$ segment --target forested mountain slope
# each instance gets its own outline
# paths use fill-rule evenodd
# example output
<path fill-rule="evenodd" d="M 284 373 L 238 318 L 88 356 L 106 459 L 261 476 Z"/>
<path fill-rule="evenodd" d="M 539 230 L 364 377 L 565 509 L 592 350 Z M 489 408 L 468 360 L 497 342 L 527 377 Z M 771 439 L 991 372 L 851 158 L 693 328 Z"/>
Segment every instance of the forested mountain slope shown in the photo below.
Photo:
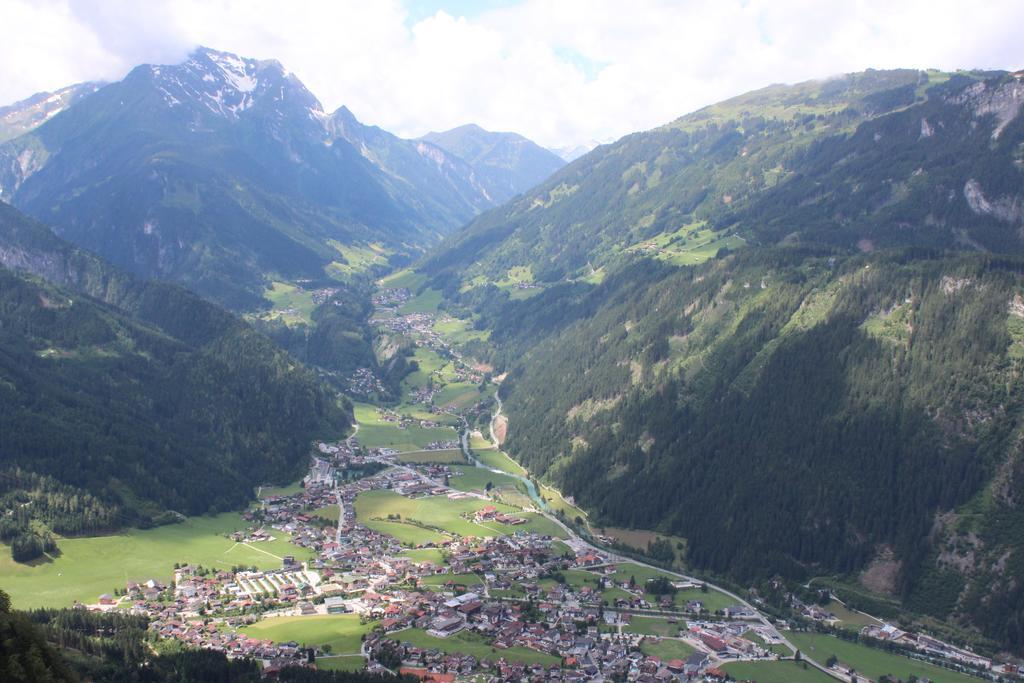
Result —
<path fill-rule="evenodd" d="M 28 552 L 47 539 L 32 520 L 64 535 L 165 519 L 169 510 L 189 515 L 237 508 L 250 498 L 256 484 L 289 481 L 305 469 L 312 439 L 344 433 L 352 414 L 306 370 L 267 339 L 229 313 L 174 285 L 141 281 L 66 243 L 6 205 L 0 205 L 0 488 L 4 508 L 16 511 L 0 529 L 6 542 L 19 539 Z"/>
<path fill-rule="evenodd" d="M 475 315 L 477 327 L 491 329 L 490 342 L 472 349 L 510 372 L 501 390 L 512 425 L 507 445 L 513 455 L 573 496 L 602 524 L 655 529 L 684 538 L 690 564 L 748 582 L 780 575 L 795 580 L 836 574 L 899 597 L 911 609 L 953 621 L 1017 652 L 1024 651 L 1024 544 L 1021 540 L 1021 360 L 1024 356 L 1024 212 L 1024 85 L 1019 74 L 944 74 L 902 71 L 857 74 L 830 81 L 768 88 L 691 114 L 661 128 L 600 147 L 521 198 L 478 218 L 420 264 L 451 309 Z"/>

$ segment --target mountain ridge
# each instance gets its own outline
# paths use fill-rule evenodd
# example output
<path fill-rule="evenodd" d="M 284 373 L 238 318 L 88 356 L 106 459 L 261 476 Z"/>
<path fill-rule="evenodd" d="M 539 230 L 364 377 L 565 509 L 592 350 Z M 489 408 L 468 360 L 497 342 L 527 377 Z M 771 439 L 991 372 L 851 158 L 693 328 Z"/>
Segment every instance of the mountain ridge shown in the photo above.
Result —
<path fill-rule="evenodd" d="M 444 292 L 446 308 L 490 335 L 465 347 L 507 374 L 501 396 L 512 426 L 506 443 L 511 455 L 589 510 L 591 525 L 649 529 L 681 539 L 686 563 L 765 590 L 773 576 L 803 583 L 810 577 L 834 577 L 841 594 L 866 607 L 862 582 L 903 602 L 907 620 L 930 618 L 929 626 L 995 648 L 1023 651 L 1024 549 L 1011 539 L 1024 511 L 1011 491 L 1020 484 L 1018 370 L 1024 245 L 1019 212 L 1024 155 L 1023 73 L 929 73 L 899 69 L 761 89 L 601 147 L 566 167 L 530 192 L 477 218 L 418 263 L 427 285 Z"/>

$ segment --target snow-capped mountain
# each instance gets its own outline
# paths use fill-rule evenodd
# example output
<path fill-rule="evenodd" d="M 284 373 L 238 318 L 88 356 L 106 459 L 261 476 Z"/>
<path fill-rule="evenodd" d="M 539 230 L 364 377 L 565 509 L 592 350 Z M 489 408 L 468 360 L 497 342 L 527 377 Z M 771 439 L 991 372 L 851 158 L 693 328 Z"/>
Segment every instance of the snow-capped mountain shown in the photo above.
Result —
<path fill-rule="evenodd" d="M 65 87 L 53 92 L 42 92 L 8 106 L 0 107 L 0 142 L 19 136 L 32 130 L 73 105 L 82 98 L 98 90 L 103 84 L 94 82 L 86 82 Z"/>
<path fill-rule="evenodd" d="M 267 276 L 321 279 L 329 263 L 345 260 L 337 245 L 376 243 L 407 258 L 505 197 L 495 197 L 472 164 L 438 146 L 422 140 L 403 140 L 379 128 L 363 125 L 344 107 L 329 115 L 312 93 L 277 61 L 249 59 L 202 47 L 181 64 L 136 66 L 123 80 L 101 88 L 21 136 L 0 145 L 0 198 L 51 224 L 60 235 L 142 275 L 174 278 L 235 309 L 256 305 Z"/>

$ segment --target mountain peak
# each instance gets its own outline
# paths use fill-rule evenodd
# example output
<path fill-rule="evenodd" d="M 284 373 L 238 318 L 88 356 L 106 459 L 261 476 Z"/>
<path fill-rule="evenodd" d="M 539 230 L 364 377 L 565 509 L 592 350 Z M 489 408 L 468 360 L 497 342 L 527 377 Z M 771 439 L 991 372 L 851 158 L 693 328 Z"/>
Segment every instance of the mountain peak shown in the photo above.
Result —
<path fill-rule="evenodd" d="M 236 120 L 245 112 L 261 101 L 268 100 L 279 106 L 288 101 L 315 114 L 324 113 L 321 104 L 304 85 L 277 60 L 258 60 L 202 46 L 195 49 L 184 63 L 172 65 L 148 65 L 140 68 L 148 72 L 155 82 L 166 105 L 172 109 L 188 104 L 198 105 L 200 111 L 213 113 L 230 120 Z"/>

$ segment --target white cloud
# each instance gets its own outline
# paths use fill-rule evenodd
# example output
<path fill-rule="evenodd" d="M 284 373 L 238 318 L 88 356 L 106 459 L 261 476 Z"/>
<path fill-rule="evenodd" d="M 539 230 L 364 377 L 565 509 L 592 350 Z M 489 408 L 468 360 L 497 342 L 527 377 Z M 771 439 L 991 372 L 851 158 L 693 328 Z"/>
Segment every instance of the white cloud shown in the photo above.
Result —
<path fill-rule="evenodd" d="M 398 0 L 273 2 L 269 0 L 4 0 L 0 5 L 0 24 L 6 28 L 0 59 L 7 67 L 0 79 L 0 101 L 12 101 L 38 91 L 88 79 L 118 79 L 137 63 L 179 61 L 198 43 L 259 58 L 276 58 L 299 76 L 330 110 L 345 103 L 361 119 L 408 137 L 473 121 L 494 130 L 515 130 L 551 146 L 591 139 L 607 139 L 661 124 L 698 107 L 772 82 L 791 82 L 871 67 L 1010 68 L 1024 67 L 1024 44 L 1015 33 L 1024 22 L 1024 5 L 1018 0 L 996 0 L 970 4 L 954 0 L 855 0 L 841 3 L 816 0 L 721 0 L 713 3 L 660 0 L 532 0 L 465 19 L 440 12 L 413 23 Z"/>

